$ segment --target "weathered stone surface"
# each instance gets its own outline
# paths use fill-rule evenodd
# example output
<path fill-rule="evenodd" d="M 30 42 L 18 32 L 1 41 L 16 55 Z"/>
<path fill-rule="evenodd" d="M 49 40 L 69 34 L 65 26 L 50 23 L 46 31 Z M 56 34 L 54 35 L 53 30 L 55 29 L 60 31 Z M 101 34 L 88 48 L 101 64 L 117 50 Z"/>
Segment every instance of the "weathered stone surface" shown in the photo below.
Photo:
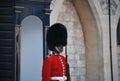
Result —
<path fill-rule="evenodd" d="M 108 14 L 108 0 L 98 0 L 101 6 L 102 10 L 104 14 Z M 114 15 L 117 9 L 118 5 L 120 1 L 120 0 L 111 0 L 110 4 L 111 6 L 111 13 Z"/>
<path fill-rule="evenodd" d="M 85 48 L 83 34 L 81 23 L 80 24 L 79 18 L 75 9 L 71 1 L 69 0 L 65 0 L 62 7 L 61 7 L 57 20 L 57 22 L 63 23 L 67 28 L 68 32 L 68 43 L 67 48 L 68 52 L 67 50 L 68 56 L 68 61 L 70 65 L 70 72 L 72 80 L 73 81 L 85 81 L 85 72 L 86 74 L 85 70 L 86 72 L 85 63 Z"/>

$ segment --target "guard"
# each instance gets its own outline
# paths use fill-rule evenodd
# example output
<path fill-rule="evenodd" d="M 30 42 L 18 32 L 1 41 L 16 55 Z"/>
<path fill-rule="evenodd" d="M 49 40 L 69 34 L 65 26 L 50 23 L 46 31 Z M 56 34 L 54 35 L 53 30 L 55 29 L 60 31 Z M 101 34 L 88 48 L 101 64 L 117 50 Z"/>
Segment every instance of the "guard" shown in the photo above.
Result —
<path fill-rule="evenodd" d="M 48 27 L 47 34 L 47 38 L 46 36 L 48 49 L 52 51 L 53 52 L 51 56 L 47 58 L 46 57 L 43 63 L 42 72 L 42 81 L 70 81 L 72 80 L 68 79 L 66 75 L 67 74 L 66 70 L 67 72 L 66 63 L 67 65 L 66 59 L 65 57 L 61 55 L 62 51 L 63 51 L 63 47 L 67 45 L 67 30 L 66 28 L 63 24 L 57 23 L 53 25 L 49 28 Z"/>

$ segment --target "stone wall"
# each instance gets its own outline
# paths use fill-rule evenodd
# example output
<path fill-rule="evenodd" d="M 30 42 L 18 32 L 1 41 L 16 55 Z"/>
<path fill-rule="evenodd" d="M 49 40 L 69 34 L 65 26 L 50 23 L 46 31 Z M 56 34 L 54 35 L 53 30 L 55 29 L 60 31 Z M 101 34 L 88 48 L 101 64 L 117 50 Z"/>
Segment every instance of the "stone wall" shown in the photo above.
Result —
<path fill-rule="evenodd" d="M 59 12 L 58 19 L 57 17 L 57 22 L 63 23 L 67 28 L 68 32 L 68 48 L 67 46 L 68 50 L 67 48 L 68 56 L 68 60 L 70 65 L 70 69 L 71 77 L 72 81 L 86 81 L 85 79 L 86 73 L 85 75 L 86 71 L 85 58 L 85 47 L 84 42 L 83 33 L 80 21 L 76 11 L 71 1 L 69 0 L 65 0 Z"/>
<path fill-rule="evenodd" d="M 120 0 L 111 0 L 110 4 L 111 2 L 111 12 L 114 16 L 115 15 L 117 8 L 120 2 Z M 103 11 L 104 14 L 108 14 L 108 1 L 106 0 L 99 0 L 99 2 Z"/>
<path fill-rule="evenodd" d="M 119 71 L 118 69 L 119 72 L 118 77 L 119 75 L 120 76 L 120 54 L 118 54 L 118 65 Z M 120 77 L 119 78 L 119 81 L 120 81 Z"/>
<path fill-rule="evenodd" d="M 118 75 L 120 76 L 120 46 L 117 47 L 118 59 L 118 65 L 119 71 L 118 69 L 119 73 L 118 71 L 119 74 Z M 119 77 L 119 81 L 120 81 L 120 77 Z"/>
<path fill-rule="evenodd" d="M 50 23 L 51 25 L 56 22 L 58 22 L 62 23 L 67 26 L 68 32 L 68 52 L 69 56 L 68 58 L 69 60 L 71 73 L 72 81 L 111 81 L 111 70 L 110 63 L 111 65 L 109 42 L 109 32 L 108 7 L 107 0 L 53 0 L 54 2 L 51 7 L 53 10 L 50 16 L 51 20 Z M 120 16 L 120 0 L 111 0 L 111 13 L 112 11 L 111 18 L 111 30 L 112 48 L 113 74 L 114 81 L 118 81 L 118 63 L 116 63 L 120 60 L 117 61 L 117 54 L 116 47 L 117 49 L 116 42 L 116 31 L 118 20 Z M 84 35 L 83 37 L 83 32 L 84 30 Z M 91 8 L 92 10 L 92 11 L 90 10 Z M 78 19 L 80 18 L 81 20 Z M 81 26 L 82 23 L 82 28 Z M 85 41 L 85 46 L 84 44 Z M 119 65 L 120 68 L 120 63 Z M 62 3 L 62 7 L 61 5 Z M 76 7 L 76 11 L 75 9 Z M 85 55 L 86 53 L 86 57 Z"/>

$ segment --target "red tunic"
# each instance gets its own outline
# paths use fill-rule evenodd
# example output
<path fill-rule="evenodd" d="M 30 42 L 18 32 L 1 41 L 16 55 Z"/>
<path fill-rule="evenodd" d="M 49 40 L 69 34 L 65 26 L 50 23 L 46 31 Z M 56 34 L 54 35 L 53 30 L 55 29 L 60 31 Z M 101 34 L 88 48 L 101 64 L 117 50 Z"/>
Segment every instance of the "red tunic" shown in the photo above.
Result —
<path fill-rule="evenodd" d="M 60 56 L 53 55 L 48 58 L 46 58 L 43 64 L 42 73 L 42 81 L 59 81 L 57 80 L 50 80 L 50 77 L 55 77 L 60 76 L 58 77 L 62 76 L 61 77 L 66 75 L 66 60 L 65 57 L 60 55 Z M 61 58 L 64 65 L 64 68 L 63 65 L 61 63 L 60 58 Z M 65 71 L 63 71 L 63 67 L 64 69 Z M 63 74 L 64 74 L 64 75 L 63 76 Z"/>

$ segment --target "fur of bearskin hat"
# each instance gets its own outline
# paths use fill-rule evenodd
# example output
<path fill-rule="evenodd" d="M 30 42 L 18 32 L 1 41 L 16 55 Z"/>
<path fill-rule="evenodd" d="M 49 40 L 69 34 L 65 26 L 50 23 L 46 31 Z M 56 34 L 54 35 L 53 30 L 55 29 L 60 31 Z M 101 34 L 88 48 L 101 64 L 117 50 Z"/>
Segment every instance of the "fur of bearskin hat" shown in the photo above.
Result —
<path fill-rule="evenodd" d="M 67 31 L 66 27 L 62 24 L 61 23 L 57 23 L 53 25 L 49 28 L 48 27 L 47 33 L 47 37 L 46 37 L 48 49 L 53 51 L 56 45 L 57 46 L 66 46 L 67 44 Z"/>

